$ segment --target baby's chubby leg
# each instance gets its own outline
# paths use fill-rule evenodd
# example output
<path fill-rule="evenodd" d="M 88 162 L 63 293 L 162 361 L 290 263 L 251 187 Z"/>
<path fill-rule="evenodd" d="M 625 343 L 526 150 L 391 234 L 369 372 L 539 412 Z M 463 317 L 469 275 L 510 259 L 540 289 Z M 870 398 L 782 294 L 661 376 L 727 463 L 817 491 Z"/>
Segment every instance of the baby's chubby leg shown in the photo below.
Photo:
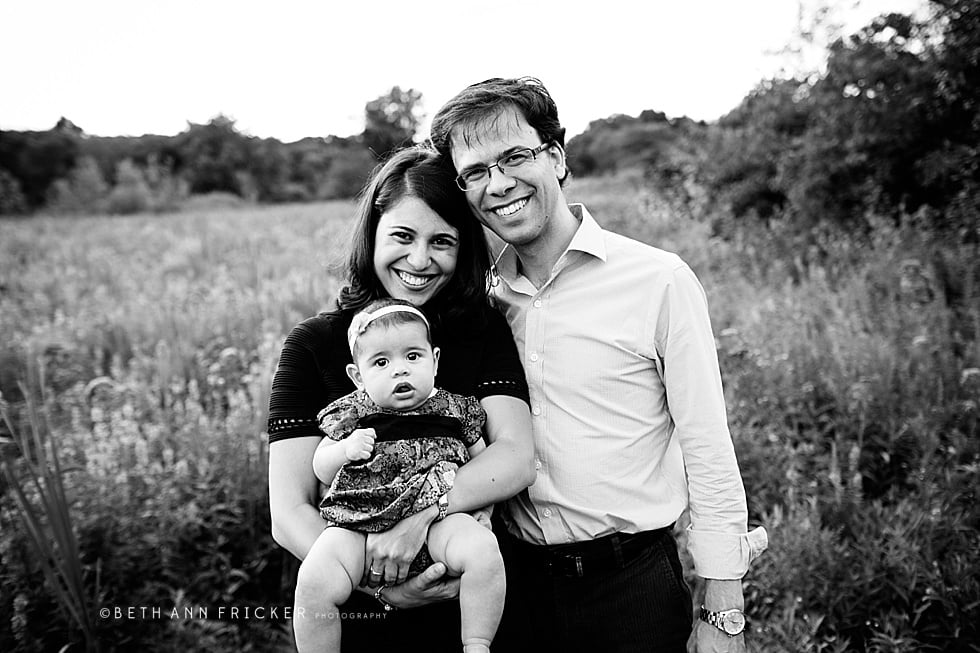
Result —
<path fill-rule="evenodd" d="M 293 619 L 293 624 L 297 648 L 300 653 L 315 651 L 319 653 L 340 651 L 341 625 L 338 606 L 346 601 L 360 581 L 364 563 L 365 535 L 336 527 L 324 529 L 303 561 L 298 572 Z"/>
<path fill-rule="evenodd" d="M 461 576 L 459 597 L 461 609 L 462 639 L 465 653 L 487 651 L 499 625 L 503 610 L 506 583 L 503 563 L 496 538 L 490 530 L 481 525 L 470 515 L 457 512 L 430 526 L 427 543 L 432 558 L 447 565 L 450 574 Z"/>

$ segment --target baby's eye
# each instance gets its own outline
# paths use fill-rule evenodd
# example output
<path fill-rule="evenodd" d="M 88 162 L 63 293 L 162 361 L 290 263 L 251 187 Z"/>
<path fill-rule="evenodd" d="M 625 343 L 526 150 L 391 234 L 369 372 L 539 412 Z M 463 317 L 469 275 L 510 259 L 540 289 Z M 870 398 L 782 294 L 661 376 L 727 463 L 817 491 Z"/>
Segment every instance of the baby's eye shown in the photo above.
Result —
<path fill-rule="evenodd" d="M 415 352 L 411 352 L 406 356 L 408 360 L 413 362 L 419 359 L 421 355 Z"/>
<path fill-rule="evenodd" d="M 387 366 L 388 362 L 389 361 L 385 358 L 379 358 L 374 361 L 374 366 L 381 368 L 383 368 Z"/>

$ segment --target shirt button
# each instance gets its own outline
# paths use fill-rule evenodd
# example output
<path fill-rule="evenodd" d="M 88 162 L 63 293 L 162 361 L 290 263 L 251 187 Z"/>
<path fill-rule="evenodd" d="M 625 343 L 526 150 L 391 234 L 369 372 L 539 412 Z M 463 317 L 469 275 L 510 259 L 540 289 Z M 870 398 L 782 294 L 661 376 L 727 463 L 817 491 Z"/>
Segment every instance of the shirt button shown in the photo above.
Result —
<path fill-rule="evenodd" d="M 541 410 L 540 406 L 536 405 L 532 407 L 532 413 L 535 415 L 539 415 L 541 414 Z"/>
<path fill-rule="evenodd" d="M 540 460 L 536 460 L 535 462 L 535 466 L 536 470 L 540 470 L 542 468 L 542 464 Z"/>
<path fill-rule="evenodd" d="M 539 357 L 539 356 L 536 352 L 532 352 L 530 355 L 530 359 L 533 363 L 534 362 L 538 361 Z"/>
<path fill-rule="evenodd" d="M 548 508 L 546 508 L 543 512 L 543 513 L 546 518 L 552 516 L 552 511 Z"/>
<path fill-rule="evenodd" d="M 540 308 L 542 305 L 542 301 L 539 299 L 538 299 L 534 301 L 533 304 L 535 308 Z"/>

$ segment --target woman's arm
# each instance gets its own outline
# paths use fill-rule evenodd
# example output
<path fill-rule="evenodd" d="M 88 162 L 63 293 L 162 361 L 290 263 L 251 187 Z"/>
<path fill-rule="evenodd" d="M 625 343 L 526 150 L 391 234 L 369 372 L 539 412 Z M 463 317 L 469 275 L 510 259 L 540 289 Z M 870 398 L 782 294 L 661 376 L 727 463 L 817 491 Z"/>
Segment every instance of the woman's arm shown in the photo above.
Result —
<path fill-rule="evenodd" d="M 494 395 L 482 399 L 481 403 L 487 414 L 486 432 L 488 444 L 486 450 L 458 470 L 453 487 L 449 494 L 449 512 L 468 512 L 512 497 L 533 483 L 536 476 L 530 414 L 527 404 L 519 398 L 503 395 Z"/>
<path fill-rule="evenodd" d="M 272 442 L 269 447 L 269 492 L 272 532 L 275 541 L 302 561 L 325 526 L 317 508 L 317 480 L 311 468 L 311 462 L 321 438 L 317 437 L 296 437 Z"/>

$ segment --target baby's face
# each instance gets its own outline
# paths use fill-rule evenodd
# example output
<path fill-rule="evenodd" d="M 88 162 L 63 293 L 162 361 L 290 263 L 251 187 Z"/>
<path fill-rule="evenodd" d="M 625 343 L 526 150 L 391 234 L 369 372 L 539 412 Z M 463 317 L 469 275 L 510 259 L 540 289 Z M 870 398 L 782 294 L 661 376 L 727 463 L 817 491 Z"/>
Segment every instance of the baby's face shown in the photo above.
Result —
<path fill-rule="evenodd" d="M 354 376 L 355 382 L 364 389 L 370 398 L 381 407 L 401 411 L 413 409 L 423 403 L 433 390 L 438 361 L 438 349 L 433 349 L 427 340 L 425 326 L 417 321 L 388 327 L 382 326 L 369 327 L 357 340 L 357 370 Z"/>

